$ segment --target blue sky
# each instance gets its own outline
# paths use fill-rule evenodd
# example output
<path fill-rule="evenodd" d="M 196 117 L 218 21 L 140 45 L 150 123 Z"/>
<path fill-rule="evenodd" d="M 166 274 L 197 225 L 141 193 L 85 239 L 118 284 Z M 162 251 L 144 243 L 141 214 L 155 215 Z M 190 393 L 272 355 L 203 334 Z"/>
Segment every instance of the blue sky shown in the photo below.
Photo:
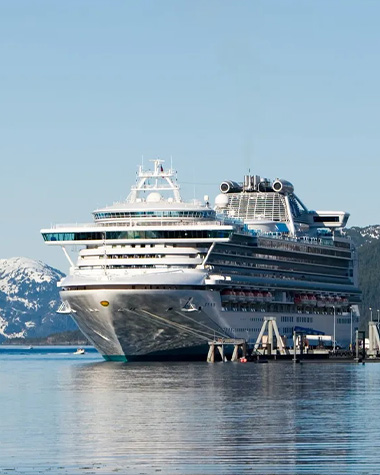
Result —
<path fill-rule="evenodd" d="M 38 230 L 53 223 L 89 222 L 92 209 L 126 198 L 141 157 L 172 159 L 187 198 L 217 195 L 220 181 L 227 179 L 239 181 L 248 170 L 269 178 L 283 177 L 292 182 L 299 197 L 311 209 L 343 209 L 351 213 L 349 224 L 361 226 L 380 223 L 378 192 L 380 173 L 379 117 L 380 113 L 380 28 L 380 2 L 364 0 L 246 0 L 137 1 L 97 0 L 67 0 L 61 1 L 1 0 L 0 5 L 0 135 L 2 220 L 1 258 L 24 256 L 42 260 L 65 271 L 68 267 L 60 249 L 45 246 Z"/>

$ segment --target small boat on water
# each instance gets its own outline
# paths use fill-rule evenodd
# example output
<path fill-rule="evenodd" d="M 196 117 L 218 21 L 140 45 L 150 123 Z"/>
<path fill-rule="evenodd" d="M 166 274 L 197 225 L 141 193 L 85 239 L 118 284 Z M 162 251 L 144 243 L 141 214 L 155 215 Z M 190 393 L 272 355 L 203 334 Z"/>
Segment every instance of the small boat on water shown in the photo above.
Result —
<path fill-rule="evenodd" d="M 85 354 L 85 350 L 82 348 L 78 348 L 74 353 L 74 355 L 81 355 Z"/>

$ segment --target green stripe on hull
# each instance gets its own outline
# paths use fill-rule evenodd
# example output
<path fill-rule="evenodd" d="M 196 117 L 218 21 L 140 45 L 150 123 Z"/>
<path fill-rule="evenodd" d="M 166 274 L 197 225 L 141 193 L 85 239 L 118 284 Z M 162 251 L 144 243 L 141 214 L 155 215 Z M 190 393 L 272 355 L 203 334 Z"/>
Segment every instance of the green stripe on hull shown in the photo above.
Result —
<path fill-rule="evenodd" d="M 105 360 L 108 361 L 126 362 L 128 361 L 125 355 L 102 355 Z"/>

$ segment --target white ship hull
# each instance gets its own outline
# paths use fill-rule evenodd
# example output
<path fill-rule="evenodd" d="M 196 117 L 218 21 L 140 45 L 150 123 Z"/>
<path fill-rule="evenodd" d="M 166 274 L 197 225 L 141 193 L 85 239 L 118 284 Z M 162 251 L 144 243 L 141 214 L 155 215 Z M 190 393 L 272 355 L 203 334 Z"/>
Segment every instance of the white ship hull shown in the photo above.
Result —
<path fill-rule="evenodd" d="M 185 358 L 202 354 L 204 356 L 208 341 L 217 336 L 227 336 L 221 329 L 213 293 L 209 291 L 179 290 L 120 290 L 61 291 L 62 300 L 68 302 L 73 312 L 72 316 L 81 330 L 106 359 L 131 360 L 149 356 L 156 359 L 164 359 L 165 355 Z M 183 308 L 190 299 L 194 308 Z M 100 302 L 110 302 L 106 308 Z"/>
<path fill-rule="evenodd" d="M 207 355 L 208 342 L 216 338 L 226 337 L 243 338 L 253 346 L 259 334 L 265 317 L 276 317 L 278 327 L 281 335 L 291 336 L 291 328 L 298 327 L 303 328 L 307 332 L 318 331 L 330 335 L 334 335 L 334 316 L 330 314 L 312 314 L 256 312 L 252 311 L 226 311 L 222 309 L 220 293 L 211 290 L 129 290 L 101 289 L 103 290 L 69 291 L 61 292 L 62 299 L 68 303 L 73 311 L 72 315 L 81 330 L 106 360 L 125 360 L 129 361 L 143 359 L 159 360 L 170 359 L 205 359 Z M 349 345 L 351 338 L 351 329 L 350 314 L 343 314 L 335 318 L 335 328 L 336 340 L 343 345 Z M 109 302 L 107 307 L 102 306 L 101 302 Z M 190 300 L 191 308 L 187 305 Z"/>

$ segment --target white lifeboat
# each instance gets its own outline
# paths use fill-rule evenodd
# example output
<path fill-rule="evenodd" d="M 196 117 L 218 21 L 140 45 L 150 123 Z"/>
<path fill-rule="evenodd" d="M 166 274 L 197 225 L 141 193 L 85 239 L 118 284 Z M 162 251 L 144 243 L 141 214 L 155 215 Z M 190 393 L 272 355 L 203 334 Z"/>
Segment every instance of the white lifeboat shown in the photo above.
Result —
<path fill-rule="evenodd" d="M 227 289 L 223 290 L 221 295 L 222 297 L 222 301 L 227 302 L 225 301 L 233 302 L 231 301 L 236 301 L 236 293 L 231 289 Z"/>
<path fill-rule="evenodd" d="M 265 302 L 271 302 L 273 300 L 273 296 L 271 292 L 263 292 L 263 298 Z"/>
<path fill-rule="evenodd" d="M 247 300 L 252 301 L 254 298 L 254 294 L 253 292 L 249 290 L 250 291 L 246 291 L 245 294 Z"/>
<path fill-rule="evenodd" d="M 325 307 L 326 305 L 326 299 L 323 295 L 319 295 L 317 298 L 317 307 Z"/>
<path fill-rule="evenodd" d="M 309 301 L 309 305 L 314 306 L 318 305 L 317 304 L 317 299 L 315 295 L 312 294 L 308 296 Z"/>
<path fill-rule="evenodd" d="M 241 302 L 246 300 L 246 295 L 244 291 L 243 290 L 239 290 L 236 292 L 237 298 L 237 300 Z"/>
<path fill-rule="evenodd" d="M 263 294 L 262 292 L 258 291 L 259 292 L 255 292 L 255 300 L 259 302 L 263 302 L 264 299 Z"/>

